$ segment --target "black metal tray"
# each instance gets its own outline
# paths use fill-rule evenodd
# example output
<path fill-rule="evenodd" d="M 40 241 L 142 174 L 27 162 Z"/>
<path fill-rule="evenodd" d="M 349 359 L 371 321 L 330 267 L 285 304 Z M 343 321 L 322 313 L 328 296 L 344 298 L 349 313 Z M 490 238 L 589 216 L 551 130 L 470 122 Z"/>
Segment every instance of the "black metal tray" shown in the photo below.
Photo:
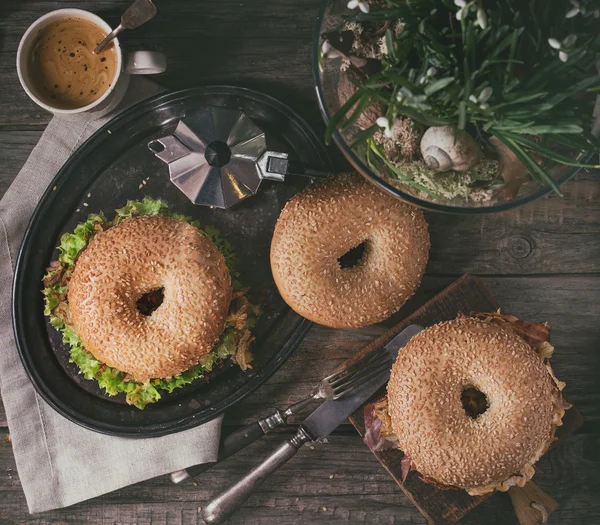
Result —
<path fill-rule="evenodd" d="M 13 294 L 13 319 L 16 342 L 23 363 L 39 394 L 62 415 L 83 426 L 107 434 L 145 437 L 162 435 L 194 427 L 215 417 L 256 390 L 284 363 L 305 335 L 312 324 L 290 310 L 278 294 L 270 273 L 269 248 L 275 222 L 284 203 L 309 181 L 300 177 L 288 177 L 285 183 L 263 182 L 258 194 L 227 211 L 194 206 L 169 180 L 167 166 L 155 157 L 146 145 L 150 140 L 171 133 L 180 118 L 208 105 L 220 106 L 243 110 L 267 133 L 269 149 L 282 150 L 309 165 L 330 171 L 331 163 L 324 147 L 307 124 L 287 106 L 263 94 L 241 88 L 217 86 L 186 90 L 153 97 L 127 110 L 97 132 L 77 150 L 58 173 L 39 203 L 28 226 L 17 261 Z M 129 199 L 139 199 L 146 195 L 168 201 L 171 210 L 193 216 L 202 223 L 216 226 L 233 245 L 240 257 L 241 280 L 245 285 L 263 292 L 265 312 L 255 330 L 256 339 L 252 347 L 255 358 L 254 369 L 248 373 L 231 366 L 214 376 L 208 384 L 197 381 L 140 410 L 126 404 L 122 395 L 111 397 L 103 393 L 94 381 L 85 380 L 69 360 L 67 346 L 62 343 L 60 334 L 50 326 L 43 314 L 41 279 L 62 233 L 71 230 L 91 212 L 103 211 L 109 218 Z"/>

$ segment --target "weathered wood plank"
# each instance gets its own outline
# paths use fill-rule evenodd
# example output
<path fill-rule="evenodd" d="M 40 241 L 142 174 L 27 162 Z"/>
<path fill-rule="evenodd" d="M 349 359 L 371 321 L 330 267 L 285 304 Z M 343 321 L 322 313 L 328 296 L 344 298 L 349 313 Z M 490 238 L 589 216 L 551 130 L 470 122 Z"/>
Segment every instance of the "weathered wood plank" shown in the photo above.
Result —
<path fill-rule="evenodd" d="M 598 199 L 600 192 L 600 179 L 597 172 L 580 175 L 563 187 L 565 195 L 563 199 L 552 196 L 520 208 L 499 214 L 474 217 L 427 214 L 432 240 L 432 249 L 427 272 L 435 274 L 475 273 L 479 275 L 596 273 L 600 271 L 600 205 Z"/>
<path fill-rule="evenodd" d="M 334 435 L 324 444 L 304 448 L 295 458 L 254 494 L 229 524 L 282 525 L 302 523 L 403 524 L 423 524 L 427 523 L 396 486 L 356 435 Z M 5 440 L 5 435 L 0 432 L 0 522 L 29 524 L 76 523 L 81 525 L 101 523 L 125 525 L 147 523 L 154 525 L 199 524 L 198 510 L 209 498 L 244 473 L 276 446 L 283 436 L 274 434 L 258 442 L 225 463 L 210 470 L 193 485 L 174 486 L 165 477 L 141 483 L 63 510 L 28 517 L 9 444 Z M 600 465 L 598 453 L 600 438 L 594 434 L 582 434 L 572 437 L 568 444 L 549 453 L 539 464 L 535 478 L 537 484 L 562 505 L 553 516 L 552 523 L 559 525 L 594 524 L 600 517 L 600 503 L 595 497 L 600 489 L 600 481 L 596 473 Z M 461 522 L 467 525 L 490 523 L 501 525 L 517 525 L 508 497 L 502 494 L 493 496 Z"/>

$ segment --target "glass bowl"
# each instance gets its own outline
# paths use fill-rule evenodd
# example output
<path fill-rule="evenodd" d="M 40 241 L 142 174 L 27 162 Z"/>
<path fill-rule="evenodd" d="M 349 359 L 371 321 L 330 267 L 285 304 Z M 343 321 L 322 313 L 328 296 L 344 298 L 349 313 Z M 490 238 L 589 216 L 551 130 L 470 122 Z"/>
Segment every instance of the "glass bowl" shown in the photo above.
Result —
<path fill-rule="evenodd" d="M 382 189 L 398 198 L 428 210 L 459 214 L 482 214 L 499 212 L 518 207 L 550 194 L 552 189 L 533 180 L 523 183 L 515 197 L 507 197 L 505 192 L 500 189 L 495 191 L 487 200 L 475 200 L 466 196 L 435 199 L 407 184 L 393 178 L 390 172 L 381 161 L 368 163 L 365 145 L 351 146 L 361 129 L 355 123 L 342 129 L 339 125 L 333 132 L 333 139 L 348 160 L 359 173 Z M 338 84 L 342 75 L 342 58 L 331 58 L 320 60 L 324 34 L 338 30 L 344 24 L 344 16 L 351 13 L 347 6 L 347 0 L 325 0 L 320 7 L 313 43 L 313 73 L 320 109 L 326 124 L 343 104 L 338 95 Z M 559 187 L 579 172 L 580 168 L 555 164 L 547 167 L 546 171 Z M 582 154 L 577 160 L 584 163 L 592 154 Z"/>

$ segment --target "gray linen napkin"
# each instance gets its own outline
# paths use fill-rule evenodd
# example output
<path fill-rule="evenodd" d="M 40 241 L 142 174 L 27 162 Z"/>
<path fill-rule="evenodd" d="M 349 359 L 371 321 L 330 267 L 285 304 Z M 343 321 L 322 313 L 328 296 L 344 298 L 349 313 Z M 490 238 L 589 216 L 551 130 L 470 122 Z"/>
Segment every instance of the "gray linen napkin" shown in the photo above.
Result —
<path fill-rule="evenodd" d="M 15 261 L 25 228 L 41 195 L 70 154 L 94 132 L 123 109 L 162 90 L 156 84 L 140 77 L 133 77 L 125 98 L 114 111 L 67 117 L 54 116 L 26 163 L 0 203 L 0 388 L 6 413 L 19 475 L 31 513 L 68 506 L 134 483 L 181 469 L 193 464 L 216 460 L 222 419 L 218 418 L 200 427 L 161 438 L 131 439 L 103 435 L 83 428 L 62 417 L 38 396 L 29 380 L 17 354 L 11 322 L 11 289 Z M 100 469 L 97 458 L 102 458 Z"/>

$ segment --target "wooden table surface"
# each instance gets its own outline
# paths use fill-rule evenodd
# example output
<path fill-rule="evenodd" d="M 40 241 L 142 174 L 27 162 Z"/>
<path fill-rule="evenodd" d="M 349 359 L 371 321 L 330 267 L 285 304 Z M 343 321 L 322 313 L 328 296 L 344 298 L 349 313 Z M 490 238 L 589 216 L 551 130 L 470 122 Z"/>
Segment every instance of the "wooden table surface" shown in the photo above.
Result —
<path fill-rule="evenodd" d="M 526 319 L 550 322 L 556 351 L 553 361 L 558 377 L 567 382 L 566 394 L 586 418 L 583 429 L 540 461 L 534 481 L 560 503 L 560 508 L 550 519 L 550 524 L 600 525 L 600 181 L 597 173 L 583 173 L 564 187 L 565 199 L 552 197 L 504 214 L 473 217 L 427 215 L 433 244 L 426 278 L 418 292 L 396 319 L 411 311 L 464 273 L 480 275 L 505 310 Z M 143 28 L 123 34 L 122 41 L 128 49 L 158 49 L 167 53 L 169 71 L 155 79 L 171 89 L 226 82 L 259 89 L 283 100 L 307 118 L 321 133 L 323 129 L 317 106 L 311 72 L 311 43 L 319 0 L 217 0 L 213 1 L 155 0 L 160 14 Z M 425 524 L 421 516 L 376 461 L 350 425 L 343 425 L 323 444 L 306 448 L 250 498 L 231 524 L 274 525 L 309 523 Z M 197 485 L 175 486 L 165 477 L 144 482 L 66 509 L 29 516 L 16 470 L 5 415 L 0 405 L 0 523 L 55 524 L 201 524 L 198 510 L 209 497 L 246 471 L 292 429 L 265 438 L 198 480 Z M 0 196 L 6 191 L 39 138 L 50 117 L 31 102 L 20 87 L 14 66 L 19 37 L 36 18 L 51 10 L 64 7 L 88 8 L 115 25 L 129 0 L 87 0 L 63 2 L 39 0 L 0 1 Z M 302 398 L 324 374 L 385 330 L 381 325 L 358 330 L 313 329 L 292 357 L 268 383 L 226 417 L 226 425 L 231 428 L 251 421 L 273 408 Z M 516 524 L 508 495 L 498 494 L 460 522 L 467 524 Z"/>

